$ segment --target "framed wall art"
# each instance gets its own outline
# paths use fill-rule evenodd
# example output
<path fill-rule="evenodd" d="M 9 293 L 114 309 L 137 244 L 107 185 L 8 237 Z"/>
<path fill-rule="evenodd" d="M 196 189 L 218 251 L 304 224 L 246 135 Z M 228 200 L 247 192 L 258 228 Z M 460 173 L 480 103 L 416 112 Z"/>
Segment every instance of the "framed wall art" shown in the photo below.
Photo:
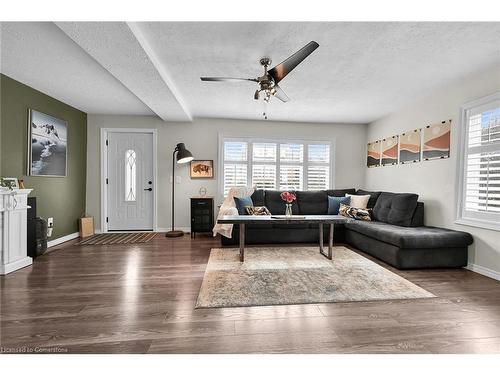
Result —
<path fill-rule="evenodd" d="M 213 160 L 194 160 L 190 162 L 190 176 L 192 179 L 201 178 L 213 178 L 214 176 L 213 164 Z"/>
<path fill-rule="evenodd" d="M 423 140 L 423 159 L 428 160 L 448 158 L 450 155 L 450 143 L 451 121 L 452 120 L 442 121 L 442 122 L 426 126 L 424 129 Z"/>
<path fill-rule="evenodd" d="M 381 140 L 382 145 L 381 146 L 382 149 L 381 154 L 381 164 L 384 166 L 390 165 L 394 165 L 398 163 L 398 136 L 397 135 Z"/>
<path fill-rule="evenodd" d="M 406 132 L 401 134 L 399 138 L 399 162 L 402 164 L 414 163 L 420 161 L 421 145 L 421 129 L 414 129 L 416 130 Z"/>
<path fill-rule="evenodd" d="M 367 167 L 369 168 L 376 167 L 380 166 L 381 150 L 381 142 L 379 141 L 374 141 L 376 142 L 368 143 L 367 148 Z"/>
<path fill-rule="evenodd" d="M 29 108 L 28 115 L 28 132 L 29 136 L 28 143 L 28 175 L 32 176 L 59 177 L 65 177 L 67 166 L 67 122 L 44 113 Z"/>

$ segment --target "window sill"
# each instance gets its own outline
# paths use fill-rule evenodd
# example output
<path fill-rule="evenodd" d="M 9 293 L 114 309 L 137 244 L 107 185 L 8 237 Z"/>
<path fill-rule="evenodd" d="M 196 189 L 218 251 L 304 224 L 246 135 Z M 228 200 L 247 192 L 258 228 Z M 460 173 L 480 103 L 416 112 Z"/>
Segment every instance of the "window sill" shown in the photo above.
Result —
<path fill-rule="evenodd" d="M 462 218 L 455 220 L 455 224 L 470 226 L 489 230 L 500 231 L 500 224 L 498 223 L 488 221 L 478 220 L 467 218 Z"/>

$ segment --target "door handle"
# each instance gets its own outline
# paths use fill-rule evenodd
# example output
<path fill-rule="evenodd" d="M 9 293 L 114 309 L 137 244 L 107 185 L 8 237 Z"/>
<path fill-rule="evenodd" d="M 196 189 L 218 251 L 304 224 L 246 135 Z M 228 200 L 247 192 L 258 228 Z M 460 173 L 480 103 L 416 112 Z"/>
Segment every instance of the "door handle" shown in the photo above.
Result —
<path fill-rule="evenodd" d="M 147 188 L 145 189 L 143 190 L 145 191 L 152 191 L 152 188 Z"/>

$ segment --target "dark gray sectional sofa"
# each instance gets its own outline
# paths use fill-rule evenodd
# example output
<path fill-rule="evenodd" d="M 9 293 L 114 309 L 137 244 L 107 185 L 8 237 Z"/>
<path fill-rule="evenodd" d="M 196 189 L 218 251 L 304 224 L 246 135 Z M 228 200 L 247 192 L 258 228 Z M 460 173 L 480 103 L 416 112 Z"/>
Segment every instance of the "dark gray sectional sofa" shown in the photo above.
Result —
<path fill-rule="evenodd" d="M 462 267 L 467 265 L 467 248 L 474 241 L 469 233 L 440 228 L 424 226 L 424 204 L 418 201 L 418 195 L 406 193 L 373 192 L 351 189 L 340 189 L 338 190 L 310 191 L 296 191 L 297 200 L 292 204 L 293 214 L 312 215 L 328 214 L 328 196 L 345 196 L 345 194 L 370 195 L 368 207 L 372 209 L 373 222 L 355 221 L 343 225 L 335 225 L 335 235 L 334 239 L 336 243 L 347 243 L 400 269 L 450 267 Z M 280 225 L 247 225 L 246 234 L 246 244 L 310 243 L 318 241 L 319 230 L 317 225 L 300 224 Z M 271 190 L 256 190 L 252 196 L 254 206 L 266 206 L 272 214 L 284 214 L 285 206 L 280 197 L 280 192 Z M 233 229 L 232 238 L 221 237 L 222 245 L 235 245 L 239 242 L 238 228 L 236 224 Z M 325 230 L 325 242 L 328 231 Z"/>

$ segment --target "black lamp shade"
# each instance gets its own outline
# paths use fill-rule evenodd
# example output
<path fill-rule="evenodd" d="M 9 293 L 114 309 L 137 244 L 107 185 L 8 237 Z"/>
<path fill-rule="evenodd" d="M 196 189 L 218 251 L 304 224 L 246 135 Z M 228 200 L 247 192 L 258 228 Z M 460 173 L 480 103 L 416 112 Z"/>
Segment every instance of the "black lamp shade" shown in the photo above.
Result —
<path fill-rule="evenodd" d="M 177 163 L 181 164 L 189 162 L 194 159 L 190 151 L 186 149 L 186 148 L 184 143 L 178 143 L 176 147 L 177 152 L 176 159 Z"/>

